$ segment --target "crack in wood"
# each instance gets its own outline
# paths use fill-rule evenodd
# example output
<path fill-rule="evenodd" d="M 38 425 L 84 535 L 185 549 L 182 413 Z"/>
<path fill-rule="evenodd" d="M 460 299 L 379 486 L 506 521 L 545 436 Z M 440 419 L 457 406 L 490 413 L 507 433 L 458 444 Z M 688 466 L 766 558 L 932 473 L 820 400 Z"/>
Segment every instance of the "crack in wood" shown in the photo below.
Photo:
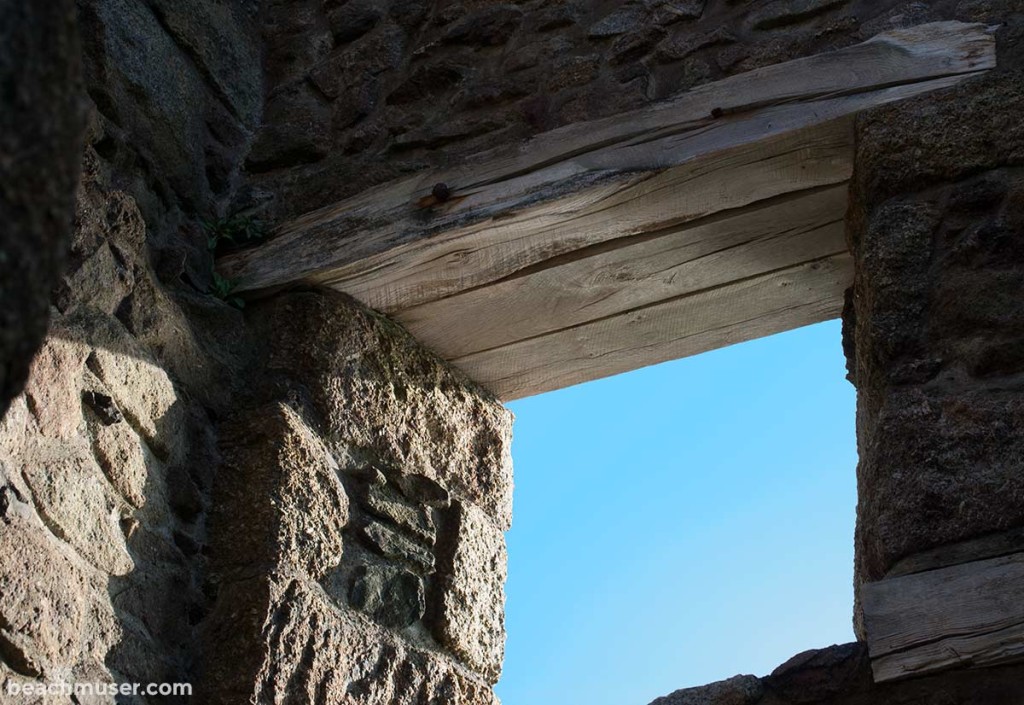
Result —
<path fill-rule="evenodd" d="M 853 169 L 853 117 L 860 111 L 954 85 L 995 66 L 995 39 L 983 25 L 943 22 L 890 32 L 857 46 L 760 69 L 697 88 L 674 99 L 609 118 L 562 127 L 526 142 L 480 155 L 462 166 L 386 184 L 283 224 L 268 243 L 220 261 L 221 272 L 246 293 L 293 284 L 328 286 L 343 291 L 402 322 L 417 338 L 507 400 L 814 322 L 840 309 L 851 266 L 840 254 L 846 243 L 840 223 L 846 212 L 845 188 Z M 427 209 L 416 206 L 441 183 L 449 185 L 451 199 L 432 199 Z M 791 272 L 790 291 L 780 291 L 772 277 Z M 815 272 L 807 263 L 825 261 L 835 271 Z M 672 331 L 657 330 L 648 318 L 655 317 Z"/>
<path fill-rule="evenodd" d="M 865 585 L 861 592 L 869 650 L 876 681 L 893 680 L 915 674 L 939 670 L 960 664 L 989 665 L 1024 658 L 1024 552 L 1011 555 L 972 561 L 883 580 Z"/>

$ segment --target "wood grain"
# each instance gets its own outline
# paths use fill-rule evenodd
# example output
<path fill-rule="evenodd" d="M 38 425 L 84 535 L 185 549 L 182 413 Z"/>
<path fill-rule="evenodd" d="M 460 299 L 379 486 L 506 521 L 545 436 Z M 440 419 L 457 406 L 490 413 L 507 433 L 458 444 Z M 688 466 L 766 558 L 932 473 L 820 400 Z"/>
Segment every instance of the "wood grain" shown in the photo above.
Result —
<path fill-rule="evenodd" d="M 682 296 L 783 268 L 797 262 L 828 256 L 845 250 L 844 217 L 847 205 L 847 185 L 843 184 L 785 195 L 749 208 L 741 208 L 647 236 L 633 237 L 545 262 L 543 268 L 521 273 L 499 282 L 397 312 L 394 316 L 422 341 L 450 360 Z"/>
<path fill-rule="evenodd" d="M 899 561 L 884 577 L 889 578 L 918 573 L 939 568 L 1017 553 L 1024 552 L 1024 526 L 1001 532 L 995 533 L 966 541 L 942 546 L 909 556 Z"/>
<path fill-rule="evenodd" d="M 844 290 L 852 283 L 852 258 L 844 251 L 830 256 L 594 321 L 578 326 L 453 360 L 454 364 L 504 399 L 512 400 L 710 350 L 838 317 L 842 307 Z"/>
<path fill-rule="evenodd" d="M 252 296 L 296 284 L 334 287 L 401 321 L 420 339 L 504 399 L 518 398 L 838 316 L 851 275 L 842 235 L 846 185 L 853 169 L 853 117 L 865 109 L 951 86 L 995 66 L 994 37 L 981 25 L 945 22 L 891 32 L 854 47 L 765 68 L 701 87 L 668 101 L 610 118 L 567 126 L 524 143 L 483 154 L 455 168 L 384 185 L 281 225 L 265 245 L 222 259 L 219 270 Z M 447 183 L 452 197 L 441 204 L 429 195 L 435 182 Z"/>
<path fill-rule="evenodd" d="M 620 201 L 654 173 L 740 146 L 761 143 L 879 105 L 955 84 L 967 76 L 995 66 L 994 40 L 981 24 L 937 23 L 883 35 L 856 47 L 767 68 L 708 85 L 672 101 L 614 118 L 576 125 L 541 136 L 519 147 L 512 156 L 481 161 L 442 173 L 430 173 L 378 188 L 282 225 L 268 244 L 224 259 L 221 273 L 235 281 L 240 292 L 302 281 L 334 285 L 361 298 L 377 288 L 383 290 L 367 303 L 391 310 L 474 286 L 479 286 L 534 262 L 518 248 L 535 228 L 557 226 L 560 216 L 596 204 L 606 208 Z M 507 241 L 506 261 L 492 262 L 486 253 L 475 257 L 462 241 L 475 248 L 482 231 L 493 241 Z M 438 180 L 449 184 L 456 197 L 438 208 L 418 208 L 417 203 Z M 564 252 L 616 235 L 602 232 L 587 236 L 582 243 L 570 238 L 557 249 Z M 438 262 L 437 283 L 426 288 L 415 271 L 427 268 Z M 540 251 L 550 257 L 550 249 L 532 248 L 533 257 Z M 722 110 L 723 118 L 710 117 L 714 109 Z"/>
<path fill-rule="evenodd" d="M 865 626 L 876 681 L 892 680 L 960 665 L 989 665 L 1024 658 L 1024 552 L 971 562 L 866 584 L 862 592 Z"/>
<path fill-rule="evenodd" d="M 993 632 L 949 637 L 934 643 L 923 645 L 912 652 L 887 655 L 872 661 L 873 676 L 876 682 L 892 681 L 926 674 L 954 667 L 978 667 L 999 665 L 1024 660 L 1024 624 L 1018 624 Z"/>
<path fill-rule="evenodd" d="M 840 118 L 797 135 L 792 134 L 715 152 L 707 158 L 589 191 L 570 198 L 540 205 L 503 220 L 478 224 L 449 239 L 447 235 L 414 248 L 415 253 L 400 247 L 373 259 L 373 269 L 342 278 L 336 273 L 322 283 L 344 290 L 383 312 L 392 312 L 495 282 L 552 259 L 615 240 L 661 231 L 796 190 L 846 181 L 852 173 L 853 132 L 852 119 Z"/>

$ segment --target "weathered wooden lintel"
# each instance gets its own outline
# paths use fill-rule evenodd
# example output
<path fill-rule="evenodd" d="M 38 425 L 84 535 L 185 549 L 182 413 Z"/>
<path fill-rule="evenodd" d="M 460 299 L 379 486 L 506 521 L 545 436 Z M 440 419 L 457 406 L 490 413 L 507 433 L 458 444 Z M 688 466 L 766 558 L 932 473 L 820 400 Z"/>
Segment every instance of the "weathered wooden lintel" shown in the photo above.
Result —
<path fill-rule="evenodd" d="M 853 159 L 852 116 L 868 108 L 944 88 L 995 66 L 994 38 L 982 25 L 938 23 L 890 33 L 851 48 L 757 70 L 693 90 L 673 100 L 615 117 L 561 128 L 506 151 L 483 155 L 462 167 L 389 184 L 284 224 L 266 245 L 222 260 L 221 269 L 244 293 L 310 283 L 337 288 L 398 319 L 423 341 L 504 399 L 519 398 L 838 316 L 852 270 L 841 232 Z M 434 182 L 447 183 L 453 197 L 440 204 L 429 195 Z"/>
<path fill-rule="evenodd" d="M 920 676 L 951 668 L 992 666 L 1024 660 L 1024 534 L 1017 530 L 999 535 L 933 550 L 907 559 L 883 580 L 864 585 L 861 594 L 864 622 L 875 681 L 882 682 Z"/>

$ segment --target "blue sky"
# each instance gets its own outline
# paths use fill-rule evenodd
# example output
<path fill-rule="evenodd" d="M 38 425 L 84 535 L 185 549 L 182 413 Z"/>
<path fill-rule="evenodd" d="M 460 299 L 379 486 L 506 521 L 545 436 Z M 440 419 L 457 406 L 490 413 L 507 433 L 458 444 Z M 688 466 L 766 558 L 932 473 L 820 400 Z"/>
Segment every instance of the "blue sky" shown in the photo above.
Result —
<path fill-rule="evenodd" d="M 510 557 L 506 612 L 508 637 L 504 675 L 496 690 L 505 705 L 643 705 L 678 688 L 700 685 L 741 673 L 764 675 L 799 651 L 852 641 L 852 571 L 856 489 L 855 481 L 854 390 L 846 380 L 838 320 L 512 403 L 516 416 L 513 449 L 515 467 L 514 524 L 507 537 Z"/>

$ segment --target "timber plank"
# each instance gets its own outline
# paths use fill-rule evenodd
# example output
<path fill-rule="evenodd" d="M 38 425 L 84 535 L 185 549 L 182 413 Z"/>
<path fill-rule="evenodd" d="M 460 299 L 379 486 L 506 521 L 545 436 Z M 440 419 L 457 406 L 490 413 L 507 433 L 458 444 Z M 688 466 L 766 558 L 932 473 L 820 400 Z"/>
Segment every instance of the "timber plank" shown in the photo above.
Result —
<path fill-rule="evenodd" d="M 744 144 L 757 143 L 896 100 L 945 87 L 994 65 L 994 40 L 981 24 L 936 23 L 880 36 L 852 50 L 816 56 L 709 85 L 669 103 L 652 107 L 612 120 L 596 121 L 536 138 L 520 148 L 514 157 L 416 177 L 372 191 L 283 225 L 275 238 L 261 247 L 226 258 L 221 265 L 224 275 L 236 280 L 238 292 L 301 282 L 333 285 L 362 299 L 372 290 L 384 289 L 366 303 L 389 311 L 424 302 L 435 292 L 445 295 L 494 280 L 535 262 L 516 247 L 533 228 L 557 225 L 558 216 L 597 203 L 608 208 L 648 174 Z M 485 229 L 492 240 L 505 243 L 504 266 L 490 254 L 462 256 L 467 248 L 451 242 L 479 236 Z M 416 206 L 436 180 L 449 183 L 457 197 L 435 209 Z M 418 263 L 421 269 L 440 261 L 439 281 L 423 293 L 422 278 L 408 274 Z M 598 232 L 580 242 L 570 239 L 559 246 L 561 252 L 607 239 L 615 233 Z M 709 116 L 716 107 L 724 112 L 720 119 Z"/>
<path fill-rule="evenodd" d="M 481 223 L 412 248 L 397 248 L 360 263 L 355 275 L 339 278 L 337 273 L 321 282 L 352 294 L 370 306 L 389 313 L 494 282 L 546 261 L 613 240 L 656 232 L 793 191 L 846 181 L 852 173 L 853 127 L 851 118 L 840 118 L 797 135 L 792 134 L 715 152 L 704 159 L 654 172 L 531 209 L 502 220 Z M 696 140 L 708 139 L 710 135 L 699 135 Z"/>
<path fill-rule="evenodd" d="M 862 591 L 865 627 L 876 680 L 891 680 L 960 664 L 987 665 L 1024 657 L 1024 552 L 971 562 L 866 584 Z"/>
<path fill-rule="evenodd" d="M 948 637 L 934 643 L 922 645 L 912 651 L 886 655 L 872 661 L 872 672 L 876 682 L 897 680 L 960 666 L 978 667 L 999 665 L 1024 660 L 1024 624 L 1017 624 L 991 632 Z"/>
<path fill-rule="evenodd" d="M 501 178 L 503 174 L 535 170 L 544 162 L 538 155 L 551 159 L 568 159 L 581 151 L 581 144 L 592 147 L 645 139 L 651 133 L 666 129 L 685 129 L 688 123 L 704 124 L 714 110 L 726 115 L 748 112 L 767 106 L 846 95 L 988 69 L 994 67 L 993 40 L 982 25 L 967 25 L 956 22 L 938 22 L 894 31 L 879 35 L 859 45 L 761 68 L 698 87 L 671 99 L 623 114 L 579 124 L 568 125 L 538 136 L 506 160 L 494 159 L 480 175 L 479 183 Z"/>
<path fill-rule="evenodd" d="M 953 544 L 945 545 L 906 557 L 900 561 L 886 573 L 885 578 L 897 577 L 979 560 L 1024 552 L 1024 526 Z"/>
<path fill-rule="evenodd" d="M 952 86 L 995 67 L 995 39 L 984 25 L 943 22 L 891 32 L 857 46 L 743 74 L 619 116 L 569 126 L 481 155 L 455 168 L 423 174 L 381 186 L 280 225 L 266 244 L 221 259 L 218 270 L 242 292 L 256 295 L 295 285 L 330 286 L 400 320 L 418 337 L 504 399 L 515 399 L 838 316 L 852 267 L 841 240 L 842 189 L 853 169 L 853 117 L 862 110 Z M 434 183 L 445 182 L 453 196 L 441 203 L 429 193 Z"/>
<path fill-rule="evenodd" d="M 843 293 L 852 283 L 852 257 L 844 250 L 827 257 L 677 298 L 491 350 L 451 360 L 454 364 L 505 400 L 512 400 L 777 333 L 837 317 L 842 308 Z"/>
<path fill-rule="evenodd" d="M 740 209 L 647 237 L 629 239 L 617 247 L 553 262 L 544 269 L 397 312 L 394 316 L 420 340 L 448 359 L 455 359 L 681 296 L 783 268 L 793 263 L 823 258 L 845 249 L 844 216 L 847 205 L 847 188 L 845 184 L 778 197 L 770 205 Z"/>

